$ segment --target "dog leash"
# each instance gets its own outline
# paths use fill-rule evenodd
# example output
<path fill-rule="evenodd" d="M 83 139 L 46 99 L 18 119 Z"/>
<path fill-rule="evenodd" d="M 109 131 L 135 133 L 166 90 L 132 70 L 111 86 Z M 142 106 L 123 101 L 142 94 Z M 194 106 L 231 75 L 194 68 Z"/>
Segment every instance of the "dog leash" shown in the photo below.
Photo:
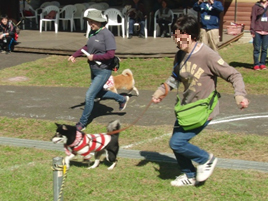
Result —
<path fill-rule="evenodd" d="M 129 125 L 127 127 L 117 130 L 105 133 L 108 135 L 112 135 L 123 131 L 129 128 L 134 125 L 141 119 L 144 114 L 148 109 L 153 102 L 152 100 L 151 100 L 140 115 L 140 116 Z M 165 94 L 159 97 L 160 100 L 161 98 L 161 100 L 167 96 L 168 92 L 168 87 L 166 83 L 163 83 L 165 88 Z"/>

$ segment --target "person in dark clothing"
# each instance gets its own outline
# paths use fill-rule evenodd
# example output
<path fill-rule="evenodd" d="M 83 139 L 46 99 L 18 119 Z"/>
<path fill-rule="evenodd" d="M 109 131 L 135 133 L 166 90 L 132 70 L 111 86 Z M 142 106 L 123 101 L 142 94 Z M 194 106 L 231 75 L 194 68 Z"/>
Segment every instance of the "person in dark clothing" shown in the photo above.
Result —
<path fill-rule="evenodd" d="M 2 32 L 2 34 L 0 36 L 0 51 L 3 53 L 9 54 L 11 52 L 12 46 L 16 40 L 16 28 L 12 21 L 10 21 L 7 15 L 5 15 L 0 18 L 0 32 Z"/>
<path fill-rule="evenodd" d="M 224 11 L 224 8 L 221 2 L 216 0 L 198 0 L 193 6 L 193 10 L 194 10 L 200 13 L 201 23 L 201 27 L 200 38 L 201 42 L 207 45 L 213 49 L 214 51 L 218 51 L 219 37 L 220 14 L 220 13 Z"/>
<path fill-rule="evenodd" d="M 157 17 L 157 22 L 160 28 L 160 35 L 161 37 L 165 37 L 170 36 L 168 25 L 168 24 L 172 22 L 172 13 L 171 9 L 167 7 L 167 2 L 163 0 L 162 2 L 162 6 L 159 10 Z"/>
<path fill-rule="evenodd" d="M 139 0 L 133 0 L 132 5 L 131 3 L 131 8 L 129 12 L 129 37 L 127 38 L 131 39 L 134 33 L 134 24 L 137 23 L 139 24 L 139 36 L 140 38 L 144 38 L 145 36 L 144 28 L 145 26 L 145 18 L 147 17 L 146 14 L 144 6 Z"/>
<path fill-rule="evenodd" d="M 253 68 L 255 70 L 262 70 L 266 69 L 266 62 L 268 43 L 268 4 L 267 0 L 262 0 L 258 2 L 252 7 L 251 18 L 250 31 L 253 38 L 253 49 L 254 47 L 253 54 L 254 65 Z M 260 56 L 260 61 L 259 59 Z"/>

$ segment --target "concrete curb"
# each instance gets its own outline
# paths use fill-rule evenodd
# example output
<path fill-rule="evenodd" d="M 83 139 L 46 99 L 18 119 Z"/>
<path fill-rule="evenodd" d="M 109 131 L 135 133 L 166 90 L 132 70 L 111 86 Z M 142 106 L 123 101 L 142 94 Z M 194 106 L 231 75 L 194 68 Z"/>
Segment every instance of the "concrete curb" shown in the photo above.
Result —
<path fill-rule="evenodd" d="M 132 150 L 120 149 L 119 152 L 118 157 L 135 159 L 152 161 L 156 162 L 177 163 L 173 154 L 166 153 L 150 152 L 146 151 Z M 56 151 L 64 151 L 62 144 L 53 144 L 52 142 L 35 140 L 31 140 L 15 138 L 4 137 L 0 137 L 0 145 L 13 146 L 33 148 Z M 260 162 L 240 160 L 230 159 L 218 158 L 217 167 L 226 169 L 247 170 L 255 170 L 264 172 L 268 172 L 268 162 Z"/>

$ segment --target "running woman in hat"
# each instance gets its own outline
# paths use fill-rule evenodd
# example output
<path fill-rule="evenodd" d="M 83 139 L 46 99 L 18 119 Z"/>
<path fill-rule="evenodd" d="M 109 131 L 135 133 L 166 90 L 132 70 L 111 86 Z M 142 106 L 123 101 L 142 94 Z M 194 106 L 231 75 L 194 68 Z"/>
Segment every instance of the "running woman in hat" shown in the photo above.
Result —
<path fill-rule="evenodd" d="M 119 110 L 123 111 L 126 107 L 129 97 L 120 95 L 103 89 L 103 86 L 107 81 L 111 75 L 112 71 L 111 65 L 114 57 L 115 56 L 116 44 L 114 36 L 105 26 L 107 20 L 105 16 L 99 10 L 93 9 L 88 11 L 86 18 L 91 28 L 91 32 L 89 33 L 89 37 L 86 45 L 77 51 L 71 56 L 67 59 L 72 62 L 75 62 L 75 58 L 83 55 L 82 50 L 86 50 L 90 55 L 87 56 L 90 69 L 91 73 L 91 83 L 86 93 L 85 102 L 85 107 L 79 122 L 75 125 L 78 131 L 84 130 L 88 123 L 89 118 L 91 114 L 94 104 L 94 98 L 109 99 L 113 99 L 119 103 Z"/>

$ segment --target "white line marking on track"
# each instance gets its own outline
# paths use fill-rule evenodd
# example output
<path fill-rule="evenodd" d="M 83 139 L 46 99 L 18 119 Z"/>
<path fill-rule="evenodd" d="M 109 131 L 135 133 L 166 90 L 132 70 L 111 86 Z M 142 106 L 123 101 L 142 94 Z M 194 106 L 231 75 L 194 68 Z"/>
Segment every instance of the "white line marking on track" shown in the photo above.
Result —
<path fill-rule="evenodd" d="M 268 118 L 268 115 L 266 115 L 268 113 L 263 113 L 264 115 L 260 115 L 261 113 L 254 113 L 256 114 L 251 114 L 237 115 L 221 118 L 220 119 L 211 121 L 207 126 L 220 123 L 226 123 L 236 121 L 246 120 L 251 119 L 264 118 Z M 173 134 L 169 133 L 167 134 L 161 135 L 161 136 L 146 140 L 145 140 L 131 144 L 123 146 L 120 147 L 126 149 L 139 145 L 149 142 L 150 142 L 161 139 L 164 137 L 172 135 Z M 251 115 L 253 116 L 250 116 Z M 255 115 L 257 116 L 254 116 Z"/>
<path fill-rule="evenodd" d="M 264 115 L 260 116 L 261 115 L 255 116 L 247 116 L 243 115 L 243 117 L 241 117 L 230 119 L 223 119 L 225 118 L 221 119 L 212 121 L 208 124 L 211 125 L 221 123 L 225 123 L 229 122 L 238 121 L 252 119 L 264 118 L 268 118 L 268 115 Z"/>

